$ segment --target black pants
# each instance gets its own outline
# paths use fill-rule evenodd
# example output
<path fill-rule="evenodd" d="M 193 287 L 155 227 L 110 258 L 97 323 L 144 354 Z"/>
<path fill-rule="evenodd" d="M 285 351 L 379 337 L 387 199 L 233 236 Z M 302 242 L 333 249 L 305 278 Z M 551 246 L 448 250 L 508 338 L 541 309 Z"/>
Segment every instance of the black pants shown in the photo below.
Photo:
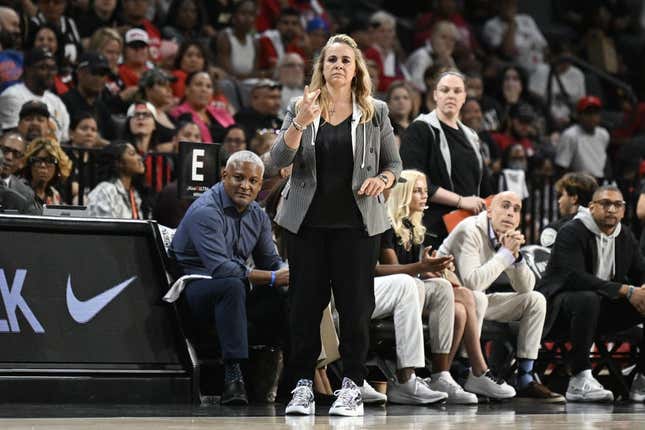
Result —
<path fill-rule="evenodd" d="M 559 310 L 554 324 L 550 331 L 550 337 L 560 338 L 564 332 L 569 335 L 568 339 L 572 342 L 572 372 L 576 374 L 591 367 L 589 356 L 590 349 L 597 335 L 609 334 L 628 329 L 645 321 L 644 317 L 625 299 L 621 299 L 614 301 L 605 298 L 592 291 L 567 291 L 558 294 L 554 299 L 559 301 Z M 645 369 L 645 348 L 645 337 L 640 346 L 639 369 Z"/>
<path fill-rule="evenodd" d="M 290 268 L 289 315 L 291 342 L 291 354 L 288 363 L 291 376 L 297 379 L 313 379 L 314 370 L 321 350 L 320 325 L 323 311 L 330 301 L 330 294 L 333 289 L 335 304 L 340 320 L 340 352 L 343 362 L 344 376 L 350 378 L 358 385 L 362 385 L 367 372 L 365 365 L 369 344 L 369 324 L 375 306 L 374 291 L 374 271 L 380 245 L 380 235 L 369 237 L 362 230 L 342 229 L 314 229 L 302 228 L 298 234 L 286 233 Z"/>

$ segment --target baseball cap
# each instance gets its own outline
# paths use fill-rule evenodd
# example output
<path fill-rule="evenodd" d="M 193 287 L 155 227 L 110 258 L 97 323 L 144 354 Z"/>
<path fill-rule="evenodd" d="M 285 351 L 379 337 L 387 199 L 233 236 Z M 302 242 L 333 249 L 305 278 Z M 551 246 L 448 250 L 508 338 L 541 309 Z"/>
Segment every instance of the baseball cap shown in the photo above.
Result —
<path fill-rule="evenodd" d="M 93 74 L 97 74 L 97 72 L 102 72 L 109 73 L 110 71 L 109 63 L 103 54 L 96 52 L 88 51 L 90 52 L 84 52 L 80 57 L 77 66 L 77 70 L 84 68 L 89 68 Z"/>
<path fill-rule="evenodd" d="M 139 82 L 139 88 L 149 88 L 155 85 L 160 83 L 162 84 L 170 82 L 174 82 L 178 79 L 176 77 L 167 73 L 161 69 L 155 67 L 151 69 L 146 70 L 141 76 Z"/>
<path fill-rule="evenodd" d="M 21 120 L 26 117 L 34 115 L 42 116 L 48 118 L 50 117 L 50 113 L 48 107 L 45 103 L 38 100 L 30 100 L 22 105 L 19 114 L 19 119 Z"/>
<path fill-rule="evenodd" d="M 509 113 L 510 118 L 516 118 L 522 121 L 529 122 L 534 120 L 536 116 L 535 112 L 531 106 L 525 103 L 517 103 L 510 108 Z"/>
<path fill-rule="evenodd" d="M 322 18 L 318 17 L 314 17 L 307 22 L 306 28 L 306 32 L 309 33 L 318 30 L 322 30 L 327 33 L 329 32 L 329 29 L 327 24 Z"/>
<path fill-rule="evenodd" d="M 37 63 L 44 60 L 49 59 L 55 60 L 54 56 L 51 52 L 40 47 L 36 47 L 31 50 L 27 52 L 24 58 L 24 66 L 27 67 L 32 66 Z"/>
<path fill-rule="evenodd" d="M 602 102 L 598 97 L 594 96 L 587 96 L 580 99 L 577 105 L 577 111 L 582 112 L 588 109 L 593 108 L 599 109 L 602 108 Z"/>
<path fill-rule="evenodd" d="M 261 88 L 277 89 L 281 89 L 282 88 L 282 84 L 274 80 L 265 78 L 261 78 L 263 79 L 256 79 L 252 86 L 253 90 Z"/>
<path fill-rule="evenodd" d="M 144 30 L 137 28 L 132 28 L 126 32 L 125 39 L 125 45 L 138 44 L 144 44 L 149 46 L 150 44 L 148 33 Z"/>

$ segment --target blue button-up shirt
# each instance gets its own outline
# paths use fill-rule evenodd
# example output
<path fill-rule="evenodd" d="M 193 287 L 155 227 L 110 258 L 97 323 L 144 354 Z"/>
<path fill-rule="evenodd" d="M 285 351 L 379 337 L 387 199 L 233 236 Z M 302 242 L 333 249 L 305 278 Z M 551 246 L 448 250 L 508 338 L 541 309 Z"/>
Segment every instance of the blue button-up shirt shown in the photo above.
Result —
<path fill-rule="evenodd" d="M 192 204 L 178 227 L 170 248 L 170 255 L 175 258 L 183 274 L 193 274 L 208 275 L 214 278 L 246 278 L 251 269 L 245 264 L 251 254 L 256 267 L 262 270 L 277 270 L 283 265 L 273 242 L 270 219 L 257 203 L 253 202 L 240 214 L 220 183 L 212 187 Z"/>

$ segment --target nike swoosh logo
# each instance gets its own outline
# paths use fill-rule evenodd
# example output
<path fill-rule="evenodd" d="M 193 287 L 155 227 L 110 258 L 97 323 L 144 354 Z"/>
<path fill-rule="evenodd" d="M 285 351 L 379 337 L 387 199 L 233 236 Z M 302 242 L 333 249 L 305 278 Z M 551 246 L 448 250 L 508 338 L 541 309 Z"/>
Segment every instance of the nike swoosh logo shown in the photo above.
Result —
<path fill-rule="evenodd" d="M 88 322 L 124 290 L 132 281 L 136 279 L 136 276 L 129 279 L 115 286 L 92 298 L 85 301 L 81 301 L 77 299 L 73 292 L 71 284 L 71 276 L 68 276 L 66 295 L 67 306 L 71 317 L 78 323 L 84 323 Z"/>

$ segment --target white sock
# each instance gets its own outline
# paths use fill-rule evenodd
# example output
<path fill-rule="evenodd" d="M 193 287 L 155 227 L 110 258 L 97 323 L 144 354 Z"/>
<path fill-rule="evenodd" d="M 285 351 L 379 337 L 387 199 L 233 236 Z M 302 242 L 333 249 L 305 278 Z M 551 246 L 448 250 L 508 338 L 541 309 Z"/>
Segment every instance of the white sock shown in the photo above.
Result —
<path fill-rule="evenodd" d="M 442 371 L 440 372 L 431 374 L 431 379 L 434 380 L 437 378 L 439 378 L 442 376 L 450 375 L 448 371 Z"/>
<path fill-rule="evenodd" d="M 573 376 L 577 379 L 588 378 L 593 378 L 592 372 L 591 369 L 588 369 L 584 370 Z"/>

